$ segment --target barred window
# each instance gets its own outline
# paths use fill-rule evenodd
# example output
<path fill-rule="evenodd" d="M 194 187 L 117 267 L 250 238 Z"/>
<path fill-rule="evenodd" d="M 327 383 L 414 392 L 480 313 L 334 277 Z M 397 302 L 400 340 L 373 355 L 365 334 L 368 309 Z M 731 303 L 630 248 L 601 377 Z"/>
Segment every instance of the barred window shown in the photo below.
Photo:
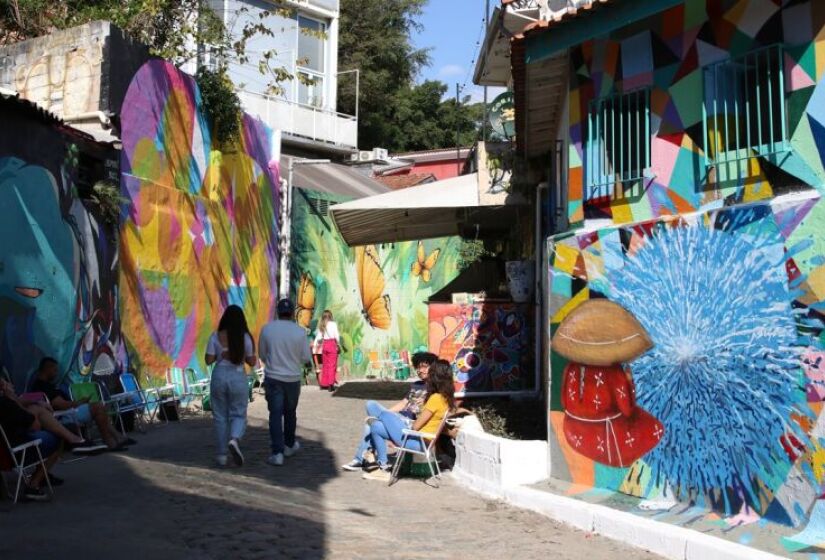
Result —
<path fill-rule="evenodd" d="M 650 166 L 650 91 L 646 89 L 597 99 L 591 102 L 588 117 L 586 160 L 586 189 L 585 198 L 593 199 L 609 196 L 617 197 L 623 194 L 626 187 L 642 180 Z"/>
<path fill-rule="evenodd" d="M 789 147 L 787 132 L 783 49 L 781 45 L 773 45 L 706 67 L 704 72 L 705 84 L 705 97 L 703 107 L 703 125 L 706 165 L 711 166 L 739 162 L 787 151 Z M 736 171 L 719 169 L 721 174 L 731 176 Z"/>

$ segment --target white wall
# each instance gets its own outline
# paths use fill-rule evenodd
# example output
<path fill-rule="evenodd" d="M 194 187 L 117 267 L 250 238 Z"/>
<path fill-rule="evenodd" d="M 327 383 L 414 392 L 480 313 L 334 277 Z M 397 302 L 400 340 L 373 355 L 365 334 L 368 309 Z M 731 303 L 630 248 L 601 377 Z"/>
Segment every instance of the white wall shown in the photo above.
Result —
<path fill-rule="evenodd" d="M 272 31 L 273 36 L 257 34 L 248 41 L 247 50 L 250 60 L 245 66 L 233 62 L 230 66 L 230 76 L 237 85 L 242 85 L 245 90 L 254 93 L 266 93 L 269 77 L 260 73 L 258 69 L 258 63 L 263 52 L 270 50 L 275 50 L 275 57 L 271 62 L 271 66 L 284 66 L 290 73 L 295 74 L 298 43 L 298 26 L 297 17 L 284 17 L 275 13 L 262 20 L 258 16 L 265 10 L 273 11 L 275 5 L 264 0 L 221 0 L 215 8 L 222 11 L 225 23 L 230 30 L 239 34 L 247 21 L 262 22 Z M 316 1 L 311 4 L 324 8 L 328 6 L 336 8 L 336 12 L 323 15 L 323 10 L 306 10 L 298 8 L 300 14 L 322 21 L 327 25 L 324 82 L 324 109 L 336 109 L 338 25 L 337 0 Z M 296 79 L 279 84 L 285 89 L 283 98 L 290 101 L 297 101 L 298 84 Z M 246 13 L 238 15 L 238 10 L 244 7 L 248 9 Z"/>

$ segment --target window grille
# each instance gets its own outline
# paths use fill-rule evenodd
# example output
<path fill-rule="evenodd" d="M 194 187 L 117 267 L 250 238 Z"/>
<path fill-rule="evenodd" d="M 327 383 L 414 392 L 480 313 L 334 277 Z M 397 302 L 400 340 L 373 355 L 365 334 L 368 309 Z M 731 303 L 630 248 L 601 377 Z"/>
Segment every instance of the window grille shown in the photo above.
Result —
<path fill-rule="evenodd" d="M 590 199 L 613 195 L 618 196 L 621 192 L 610 190 L 619 185 L 624 186 L 642 181 L 650 164 L 650 90 L 644 89 L 597 99 L 591 102 L 588 118 L 586 161 L 587 188 L 584 197 Z"/>
<path fill-rule="evenodd" d="M 317 215 L 325 217 L 328 216 L 329 209 L 330 205 L 330 201 L 319 197 L 308 197 L 308 200 L 312 209 Z"/>
<path fill-rule="evenodd" d="M 742 56 L 714 64 L 705 69 L 705 97 L 703 105 L 703 121 L 704 147 L 706 166 L 711 167 L 746 161 L 752 158 L 773 155 L 789 150 L 787 133 L 783 50 L 781 44 L 768 47 L 750 52 Z"/>

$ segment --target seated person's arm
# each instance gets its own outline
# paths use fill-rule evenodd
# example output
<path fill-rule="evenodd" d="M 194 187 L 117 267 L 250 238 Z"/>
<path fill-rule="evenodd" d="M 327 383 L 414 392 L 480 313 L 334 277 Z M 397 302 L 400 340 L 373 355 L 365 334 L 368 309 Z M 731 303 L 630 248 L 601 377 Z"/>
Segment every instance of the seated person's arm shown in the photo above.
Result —
<path fill-rule="evenodd" d="M 413 430 L 418 431 L 426 425 L 433 415 L 433 411 L 423 408 L 420 412 L 413 425 Z"/>
<path fill-rule="evenodd" d="M 50 400 L 51 405 L 54 410 L 68 410 L 89 402 L 90 398 L 86 397 L 78 400 L 68 400 L 61 395 L 59 395 Z"/>
<path fill-rule="evenodd" d="M 409 401 L 407 400 L 409 399 L 402 399 L 402 400 L 394 404 L 389 410 L 393 412 L 399 412 L 403 410 L 407 405 Z"/>

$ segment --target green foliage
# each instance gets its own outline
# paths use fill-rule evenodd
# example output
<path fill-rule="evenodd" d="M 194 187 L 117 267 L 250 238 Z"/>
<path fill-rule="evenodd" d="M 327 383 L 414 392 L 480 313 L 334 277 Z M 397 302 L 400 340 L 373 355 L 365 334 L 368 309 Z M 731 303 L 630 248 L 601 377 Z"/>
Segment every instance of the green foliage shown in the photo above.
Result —
<path fill-rule="evenodd" d="M 482 108 L 480 104 L 468 105 L 466 99 L 457 105 L 455 99 L 442 100 L 450 87 L 440 81 L 428 81 L 415 85 L 415 79 L 421 69 L 429 63 L 428 49 L 416 49 L 411 42 L 411 33 L 419 27 L 418 19 L 427 0 L 342 0 L 339 45 L 339 68 L 343 71 L 360 68 L 359 144 L 366 148 L 381 146 L 393 152 L 455 147 L 457 127 L 461 146 L 471 145 L 478 137 Z M 346 79 L 339 83 L 339 111 L 355 114 L 355 79 Z"/>
<path fill-rule="evenodd" d="M 211 128 L 213 137 L 217 140 L 219 146 L 226 148 L 239 139 L 241 127 L 242 106 L 233 84 L 226 72 L 225 66 L 213 71 L 202 66 L 197 72 L 196 79 L 201 92 L 203 107 Z"/>
<path fill-rule="evenodd" d="M 273 37 L 274 33 L 266 23 L 266 19 L 274 14 L 289 16 L 294 10 L 282 7 L 279 1 L 273 1 L 271 9 L 260 12 L 259 17 L 249 17 L 246 7 L 229 14 L 218 13 L 209 8 L 210 2 L 203 0 L 3 0 L 0 4 L 0 45 L 9 44 L 98 20 L 108 20 L 122 29 L 132 38 L 148 46 L 152 55 L 166 59 L 179 66 L 195 60 L 200 67 L 206 47 L 214 66 L 221 68 L 232 62 L 247 64 L 251 61 L 246 47 L 251 38 L 262 35 Z M 274 50 L 260 52 L 258 68 L 268 78 L 270 91 L 279 91 L 281 82 L 294 78 L 287 69 L 274 63 L 277 58 Z"/>
<path fill-rule="evenodd" d="M 129 200 L 121 196 L 119 187 L 115 184 L 108 181 L 98 181 L 93 187 L 90 199 L 97 208 L 103 221 L 107 224 L 113 226 L 117 226 L 119 222 L 121 206 Z"/>
<path fill-rule="evenodd" d="M 476 240 L 462 240 L 460 247 L 456 265 L 459 271 L 464 270 L 474 263 L 479 261 L 486 256 L 492 256 L 495 254 L 487 250 L 482 240 L 474 239 Z"/>

